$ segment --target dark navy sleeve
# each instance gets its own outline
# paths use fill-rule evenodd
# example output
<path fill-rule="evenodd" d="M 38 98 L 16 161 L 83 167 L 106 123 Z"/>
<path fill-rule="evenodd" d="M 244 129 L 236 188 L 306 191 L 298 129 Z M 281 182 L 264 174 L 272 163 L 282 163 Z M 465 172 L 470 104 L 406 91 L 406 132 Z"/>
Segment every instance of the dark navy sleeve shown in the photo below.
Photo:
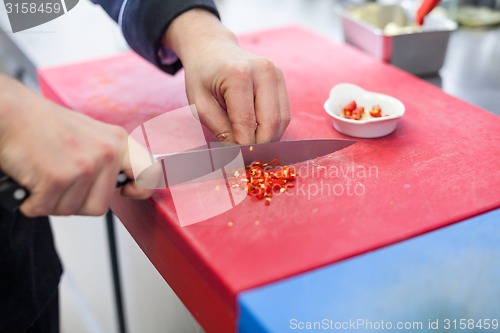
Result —
<path fill-rule="evenodd" d="M 90 0 L 93 2 L 100 5 L 112 18 L 120 24 L 124 37 L 131 48 L 143 57 L 168 73 L 173 74 L 183 66 L 180 61 L 171 50 L 159 47 L 164 33 L 171 22 L 179 15 L 193 8 L 202 8 L 208 10 L 218 17 L 218 13 L 213 0 Z"/>

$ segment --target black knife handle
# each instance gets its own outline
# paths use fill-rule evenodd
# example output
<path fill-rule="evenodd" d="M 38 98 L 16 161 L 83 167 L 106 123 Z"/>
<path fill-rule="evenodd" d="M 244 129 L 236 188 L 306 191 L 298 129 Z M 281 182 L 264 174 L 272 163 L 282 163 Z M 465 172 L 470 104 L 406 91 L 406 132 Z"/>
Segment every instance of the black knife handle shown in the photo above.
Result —
<path fill-rule="evenodd" d="M 5 209 L 9 211 L 13 211 L 17 209 L 29 196 L 30 192 L 0 170 L 0 205 Z M 127 177 L 125 173 L 122 170 L 117 176 L 116 187 L 121 187 L 133 180 Z"/>
<path fill-rule="evenodd" d="M 22 204 L 23 201 L 26 200 L 29 195 L 29 191 L 28 191 L 21 186 L 12 179 L 0 171 L 0 203 L 5 210 L 13 211 Z"/>

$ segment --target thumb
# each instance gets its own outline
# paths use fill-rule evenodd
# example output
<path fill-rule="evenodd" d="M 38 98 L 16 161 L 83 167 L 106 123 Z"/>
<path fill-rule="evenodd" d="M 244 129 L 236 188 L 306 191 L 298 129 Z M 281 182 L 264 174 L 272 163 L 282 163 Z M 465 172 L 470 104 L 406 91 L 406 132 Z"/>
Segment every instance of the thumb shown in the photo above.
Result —
<path fill-rule="evenodd" d="M 126 174 L 128 178 L 134 180 L 134 181 L 128 183 L 122 188 L 121 193 L 122 195 L 136 199 L 146 199 L 152 196 L 154 187 L 148 187 L 149 189 L 143 187 L 137 182 L 138 174 L 139 176 L 138 170 L 146 169 L 146 165 L 142 165 L 147 161 L 143 158 L 146 152 L 149 158 L 149 154 L 146 149 L 139 144 L 132 138 L 129 135 L 128 145 L 126 145 L 122 156 L 121 170 Z M 131 162 L 131 153 L 133 157 L 134 163 Z M 158 173 L 155 173 L 157 177 L 159 177 Z M 139 166 L 136 164 L 142 164 Z"/>

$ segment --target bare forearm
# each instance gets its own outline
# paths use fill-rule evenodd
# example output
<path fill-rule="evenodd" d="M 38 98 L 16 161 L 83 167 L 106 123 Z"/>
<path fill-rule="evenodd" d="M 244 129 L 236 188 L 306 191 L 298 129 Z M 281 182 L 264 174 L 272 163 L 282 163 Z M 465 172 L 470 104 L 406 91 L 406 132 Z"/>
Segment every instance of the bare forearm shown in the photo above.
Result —
<path fill-rule="evenodd" d="M 3 131 L 5 126 L 7 126 L 7 118 L 9 114 L 10 105 L 12 104 L 12 99 L 15 98 L 13 94 L 12 89 L 13 80 L 4 74 L 0 74 L 0 119 L 2 120 L 0 123 L 0 136 Z"/>
<path fill-rule="evenodd" d="M 0 74 L 0 151 L 5 145 L 7 140 L 8 132 L 13 130 L 17 127 L 22 126 L 22 118 L 25 113 L 25 109 L 16 107 L 15 105 L 27 103 L 28 95 L 33 93 L 15 80 L 3 74 Z M 0 169 L 1 167 L 1 160 L 0 162 Z"/>

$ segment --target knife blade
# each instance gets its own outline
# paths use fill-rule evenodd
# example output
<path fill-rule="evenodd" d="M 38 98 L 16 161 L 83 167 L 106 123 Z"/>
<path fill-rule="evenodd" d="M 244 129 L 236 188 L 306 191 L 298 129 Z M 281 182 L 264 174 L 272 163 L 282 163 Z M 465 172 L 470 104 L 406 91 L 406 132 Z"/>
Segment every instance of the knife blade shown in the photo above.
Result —
<path fill-rule="evenodd" d="M 250 164 L 255 161 L 260 160 L 265 163 L 271 161 L 276 158 L 281 165 L 288 165 L 302 162 L 326 155 L 345 148 L 357 142 L 352 140 L 328 139 L 311 139 L 309 140 L 301 140 L 283 141 L 246 145 L 237 145 L 223 146 L 219 143 L 215 143 L 215 148 L 213 145 L 208 149 L 193 150 L 174 154 L 162 155 L 158 155 L 154 156 L 155 163 L 162 163 L 161 167 L 157 166 L 156 172 L 163 168 L 164 177 L 160 177 L 167 182 L 155 182 L 156 186 L 147 185 L 148 181 L 142 182 L 143 187 L 150 188 L 163 188 L 166 186 L 173 186 L 182 183 L 187 182 L 211 173 L 228 165 L 241 153 L 242 158 L 245 166 Z M 136 178 L 141 179 L 141 174 Z M 144 172 L 148 173 L 149 169 Z"/>
<path fill-rule="evenodd" d="M 244 163 L 248 165 L 257 160 L 268 162 L 277 158 L 282 165 L 288 165 L 305 161 L 333 153 L 353 144 L 357 141 L 334 139 L 312 139 L 306 140 L 283 141 L 248 145 L 212 146 L 207 149 L 194 150 L 172 154 L 154 156 L 154 163 L 143 172 L 147 174 L 147 170 L 161 164 L 163 166 L 162 170 L 166 170 L 165 166 L 168 165 L 168 187 L 200 177 L 223 167 L 236 158 L 241 153 Z M 29 196 L 30 192 L 0 170 L 0 203 L 5 209 L 12 211 L 18 208 Z M 132 180 L 121 171 L 117 177 L 116 187 L 121 187 Z"/>

